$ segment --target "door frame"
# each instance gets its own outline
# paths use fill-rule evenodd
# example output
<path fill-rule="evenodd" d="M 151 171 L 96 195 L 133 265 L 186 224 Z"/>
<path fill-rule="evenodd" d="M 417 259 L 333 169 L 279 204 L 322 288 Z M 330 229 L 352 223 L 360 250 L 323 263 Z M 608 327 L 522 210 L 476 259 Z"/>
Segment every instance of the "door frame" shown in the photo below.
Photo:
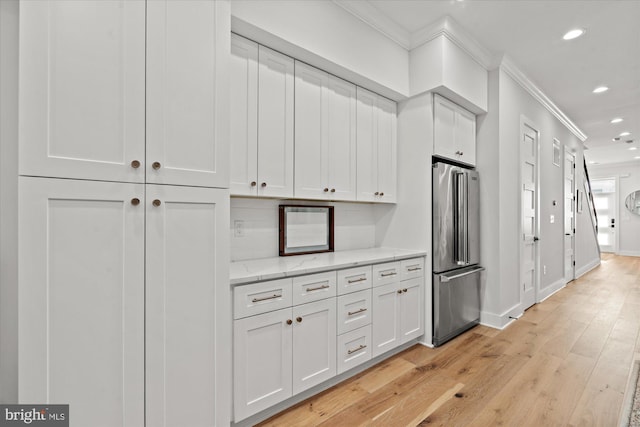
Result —
<path fill-rule="evenodd" d="M 518 190 L 519 195 L 518 216 L 519 229 L 518 238 L 518 283 L 520 298 L 520 304 L 522 308 L 525 301 L 523 301 L 524 294 L 523 289 L 519 287 L 522 282 L 523 268 L 523 239 L 519 237 L 523 235 L 523 190 L 523 181 L 522 168 L 523 162 L 522 139 L 525 131 L 525 127 L 531 129 L 536 135 L 536 139 L 535 156 L 536 160 L 535 173 L 535 207 L 534 212 L 536 216 L 533 235 L 537 237 L 541 228 L 540 219 L 540 149 L 541 135 L 540 128 L 532 120 L 521 114 L 518 139 L 518 181 L 519 185 Z M 534 305 L 539 302 L 540 290 L 540 255 L 539 244 L 534 244 L 534 249 L 535 253 L 533 286 L 534 298 Z M 522 309 L 523 311 L 530 307 L 530 306 Z"/>
<path fill-rule="evenodd" d="M 563 174 L 563 190 L 566 177 L 566 172 L 564 168 L 566 165 L 566 160 L 567 156 L 573 157 L 572 183 L 573 183 L 571 191 L 572 197 L 572 201 L 570 205 L 573 220 L 572 229 L 572 236 L 571 243 L 573 255 L 571 269 L 572 271 L 571 278 L 567 281 L 566 273 L 567 269 L 565 264 L 564 267 L 565 277 L 564 275 L 565 284 L 575 280 L 575 261 L 576 217 L 577 213 L 576 204 L 576 172 L 576 156 L 574 151 L 565 145 L 564 149 Z M 567 204 L 566 194 L 563 194 L 563 220 L 566 220 Z M 566 240 L 563 244 L 564 252 L 566 254 Z M 564 261 L 566 262 L 566 255 Z M 566 230 L 564 230 L 565 234 Z"/>

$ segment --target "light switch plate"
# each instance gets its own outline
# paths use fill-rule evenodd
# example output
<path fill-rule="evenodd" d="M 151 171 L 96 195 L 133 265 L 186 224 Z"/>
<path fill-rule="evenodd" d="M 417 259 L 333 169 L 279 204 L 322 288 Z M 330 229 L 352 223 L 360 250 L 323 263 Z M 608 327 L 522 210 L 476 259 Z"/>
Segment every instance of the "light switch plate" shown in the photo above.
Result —
<path fill-rule="evenodd" d="M 554 215 L 550 215 L 550 223 L 554 223 L 555 222 L 555 218 Z"/>

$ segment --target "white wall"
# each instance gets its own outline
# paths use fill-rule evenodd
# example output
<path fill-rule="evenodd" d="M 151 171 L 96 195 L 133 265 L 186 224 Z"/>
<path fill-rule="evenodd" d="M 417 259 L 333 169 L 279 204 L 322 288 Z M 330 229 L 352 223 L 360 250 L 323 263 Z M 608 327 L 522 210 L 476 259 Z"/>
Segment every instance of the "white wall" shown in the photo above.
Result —
<path fill-rule="evenodd" d="M 640 216 L 633 214 L 626 209 L 625 204 L 626 197 L 631 193 L 640 189 L 640 161 L 629 163 L 625 163 L 613 165 L 589 165 L 590 179 L 618 177 L 618 207 L 617 230 L 619 241 L 618 254 L 623 255 L 640 256 Z"/>
<path fill-rule="evenodd" d="M 331 1 L 313 0 L 235 0 L 231 2 L 232 29 L 242 35 L 351 81 L 356 84 L 396 100 L 408 96 L 409 90 L 408 51 Z"/>
<path fill-rule="evenodd" d="M 279 204 L 330 205 L 334 206 L 334 245 L 336 251 L 368 248 L 375 247 L 376 224 L 374 209 L 374 205 L 361 203 L 303 201 L 299 200 L 259 199 L 231 197 L 230 241 L 231 261 L 275 257 L 279 256 L 279 212 L 278 208 Z M 240 237 L 236 236 L 235 229 L 236 221 L 243 221 L 244 236 Z"/>
<path fill-rule="evenodd" d="M 18 0 L 1 0 L 0 5 L 0 403 L 16 403 L 18 399 L 18 321 L 18 300 L 17 257 L 18 239 L 17 232 L 18 212 L 17 208 L 18 192 L 18 142 L 17 118 L 18 104 Z"/>

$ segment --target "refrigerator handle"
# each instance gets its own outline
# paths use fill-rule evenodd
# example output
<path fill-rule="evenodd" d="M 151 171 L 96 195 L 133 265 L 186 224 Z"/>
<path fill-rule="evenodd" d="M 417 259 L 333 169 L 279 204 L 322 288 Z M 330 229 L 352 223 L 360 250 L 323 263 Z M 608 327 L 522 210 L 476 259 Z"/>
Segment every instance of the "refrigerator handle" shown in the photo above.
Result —
<path fill-rule="evenodd" d="M 456 203 L 455 216 L 456 240 L 455 261 L 457 265 L 466 265 L 466 246 L 465 242 L 466 234 L 466 203 L 465 174 L 460 172 L 456 172 L 455 189 L 456 193 L 455 197 Z"/>
<path fill-rule="evenodd" d="M 469 177 L 469 173 L 465 172 L 463 175 L 463 225 L 464 261 L 466 266 L 470 263 L 468 239 L 469 235 L 468 224 L 468 190 L 469 188 L 468 183 Z"/>

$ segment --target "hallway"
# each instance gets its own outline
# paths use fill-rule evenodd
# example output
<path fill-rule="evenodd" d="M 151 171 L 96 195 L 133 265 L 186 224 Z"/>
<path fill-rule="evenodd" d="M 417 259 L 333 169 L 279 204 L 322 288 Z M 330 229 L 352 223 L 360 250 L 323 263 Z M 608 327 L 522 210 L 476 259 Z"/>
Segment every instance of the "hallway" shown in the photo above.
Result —
<path fill-rule="evenodd" d="M 640 258 L 603 254 L 601 266 L 573 282 L 543 302 L 532 307 L 518 320 L 502 331 L 480 326 L 435 350 L 417 345 L 261 424 L 265 426 L 302 425 L 350 426 L 364 425 L 401 426 L 407 425 L 474 426 L 502 425 L 509 426 L 616 426 L 632 361 L 640 358 L 638 334 L 640 327 Z"/>

